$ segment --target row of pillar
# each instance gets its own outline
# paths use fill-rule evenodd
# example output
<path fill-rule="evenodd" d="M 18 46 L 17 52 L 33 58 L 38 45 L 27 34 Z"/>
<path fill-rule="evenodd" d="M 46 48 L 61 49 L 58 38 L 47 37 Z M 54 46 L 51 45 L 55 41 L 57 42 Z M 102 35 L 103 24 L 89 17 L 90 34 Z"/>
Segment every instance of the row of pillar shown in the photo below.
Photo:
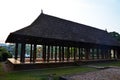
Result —
<path fill-rule="evenodd" d="M 77 47 L 73 47 L 67 46 L 69 47 L 59 46 L 43 45 L 42 48 L 42 55 L 43 61 L 47 61 L 48 62 L 52 60 L 53 61 L 68 61 L 73 60 L 71 61 L 82 60 L 86 60 L 93 59 L 91 60 L 98 59 L 110 59 L 112 58 L 111 49 L 103 48 L 105 49 L 101 48 L 85 48 Z M 32 45 L 31 43 L 30 52 L 30 62 L 35 62 L 36 60 L 37 46 L 36 44 Z M 26 45 L 27 44 L 23 43 L 22 42 L 21 47 L 20 62 L 25 62 L 25 51 Z M 116 54 L 118 53 L 118 50 L 113 49 L 113 56 L 114 60 L 116 58 L 120 58 L 120 55 Z M 18 43 L 16 43 L 15 50 L 15 59 L 17 59 L 18 53 Z"/>

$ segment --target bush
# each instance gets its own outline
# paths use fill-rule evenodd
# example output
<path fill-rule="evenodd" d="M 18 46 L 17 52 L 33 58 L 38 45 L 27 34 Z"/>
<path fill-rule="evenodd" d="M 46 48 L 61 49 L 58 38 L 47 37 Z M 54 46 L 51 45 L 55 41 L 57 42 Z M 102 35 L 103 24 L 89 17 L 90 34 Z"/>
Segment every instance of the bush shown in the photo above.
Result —
<path fill-rule="evenodd" d="M 8 59 L 6 58 L 11 58 L 12 56 L 13 55 L 9 53 L 5 48 L 1 47 L 0 48 L 0 61 L 6 61 Z"/>

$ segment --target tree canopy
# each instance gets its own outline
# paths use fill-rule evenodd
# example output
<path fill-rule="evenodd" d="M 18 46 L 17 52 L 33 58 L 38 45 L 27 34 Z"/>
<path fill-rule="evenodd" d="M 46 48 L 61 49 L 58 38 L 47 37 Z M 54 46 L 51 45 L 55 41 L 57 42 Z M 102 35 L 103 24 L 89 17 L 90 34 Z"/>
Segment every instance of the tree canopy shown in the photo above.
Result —
<path fill-rule="evenodd" d="M 8 59 L 6 58 L 9 58 L 13 56 L 8 52 L 6 48 L 2 47 L 0 47 L 0 61 L 4 61 Z"/>
<path fill-rule="evenodd" d="M 114 31 L 115 32 L 110 32 L 111 36 L 112 36 L 118 40 L 119 42 L 120 40 L 120 34 L 119 33 Z"/>

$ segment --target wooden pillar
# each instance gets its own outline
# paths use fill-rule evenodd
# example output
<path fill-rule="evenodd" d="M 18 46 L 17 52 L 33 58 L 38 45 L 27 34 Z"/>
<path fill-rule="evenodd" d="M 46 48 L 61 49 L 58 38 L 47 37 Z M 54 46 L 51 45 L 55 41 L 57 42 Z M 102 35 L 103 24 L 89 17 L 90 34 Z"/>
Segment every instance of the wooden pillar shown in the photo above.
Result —
<path fill-rule="evenodd" d="M 120 59 L 120 50 L 118 48 L 117 51 L 117 59 Z"/>
<path fill-rule="evenodd" d="M 111 59 L 111 49 L 109 49 L 108 52 L 108 59 Z"/>
<path fill-rule="evenodd" d="M 111 60 L 112 56 L 111 57 L 112 53 L 111 55 L 111 49 L 109 49 L 109 57 Z"/>
<path fill-rule="evenodd" d="M 105 59 L 107 59 L 107 49 L 105 47 L 104 51 Z"/>
<path fill-rule="evenodd" d="M 71 51 L 70 56 L 71 60 L 73 58 L 73 54 L 72 51 L 73 53 L 72 48 L 71 46 Z"/>
<path fill-rule="evenodd" d="M 114 48 L 113 50 L 113 57 L 115 60 L 116 56 L 116 52 Z"/>
<path fill-rule="evenodd" d="M 18 43 L 15 43 L 15 58 L 17 61 L 18 55 Z"/>
<path fill-rule="evenodd" d="M 23 56 L 22 49 L 22 43 L 21 45 L 21 49 L 20 58 L 20 62 L 24 61 L 23 60 Z"/>
<path fill-rule="evenodd" d="M 55 61 L 57 61 L 57 46 L 55 46 Z"/>
<path fill-rule="evenodd" d="M 94 55 L 95 51 L 93 47 L 92 49 L 92 58 L 94 61 Z"/>
<path fill-rule="evenodd" d="M 61 61 L 61 46 L 59 46 L 59 61 Z"/>
<path fill-rule="evenodd" d="M 43 61 L 46 61 L 46 45 L 43 45 Z"/>
<path fill-rule="evenodd" d="M 104 59 L 104 49 L 101 48 L 101 58 Z"/>
<path fill-rule="evenodd" d="M 106 59 L 109 59 L 109 49 L 107 47 L 106 52 Z"/>
<path fill-rule="evenodd" d="M 97 59 L 99 59 L 99 49 L 97 47 L 96 51 Z"/>
<path fill-rule="evenodd" d="M 69 61 L 70 53 L 69 48 L 71 47 L 67 47 L 67 61 Z"/>
<path fill-rule="evenodd" d="M 76 48 L 74 46 L 74 62 L 76 59 Z"/>
<path fill-rule="evenodd" d="M 102 59 L 102 51 L 100 47 L 99 52 L 99 59 Z"/>
<path fill-rule="evenodd" d="M 62 61 L 64 61 L 64 46 L 62 46 Z"/>
<path fill-rule="evenodd" d="M 21 51 L 20 62 L 24 63 L 25 61 L 25 43 L 22 43 L 21 47 Z"/>
<path fill-rule="evenodd" d="M 33 55 L 33 62 L 35 62 L 36 58 L 36 44 L 34 44 L 34 48 Z"/>
<path fill-rule="evenodd" d="M 108 49 L 106 47 L 104 50 L 105 58 L 106 60 L 108 56 L 107 57 L 108 53 Z"/>
<path fill-rule="evenodd" d="M 86 48 L 85 51 L 85 59 L 88 60 L 89 60 L 90 49 L 88 48 Z"/>
<path fill-rule="evenodd" d="M 51 46 L 51 59 L 53 59 L 53 46 Z"/>
<path fill-rule="evenodd" d="M 30 62 L 32 62 L 33 58 L 32 60 L 33 56 L 32 45 L 31 43 L 30 52 Z"/>
<path fill-rule="evenodd" d="M 80 47 L 78 48 L 79 54 L 79 61 L 81 58 L 81 48 Z"/>
<path fill-rule="evenodd" d="M 47 56 L 47 62 L 49 62 L 50 54 L 50 46 L 48 44 Z"/>
<path fill-rule="evenodd" d="M 83 48 L 80 48 L 80 55 L 82 61 L 83 59 L 83 50 L 84 52 Z"/>

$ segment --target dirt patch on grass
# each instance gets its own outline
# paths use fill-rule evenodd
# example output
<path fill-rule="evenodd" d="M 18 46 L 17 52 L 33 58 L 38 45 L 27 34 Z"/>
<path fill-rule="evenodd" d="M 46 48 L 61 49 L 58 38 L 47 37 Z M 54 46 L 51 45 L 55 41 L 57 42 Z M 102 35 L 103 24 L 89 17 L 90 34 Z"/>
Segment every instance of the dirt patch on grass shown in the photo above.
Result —
<path fill-rule="evenodd" d="M 108 69 L 100 70 L 92 72 L 84 73 L 77 74 L 69 76 L 64 77 L 68 80 L 120 80 L 120 68 L 110 68 Z"/>

